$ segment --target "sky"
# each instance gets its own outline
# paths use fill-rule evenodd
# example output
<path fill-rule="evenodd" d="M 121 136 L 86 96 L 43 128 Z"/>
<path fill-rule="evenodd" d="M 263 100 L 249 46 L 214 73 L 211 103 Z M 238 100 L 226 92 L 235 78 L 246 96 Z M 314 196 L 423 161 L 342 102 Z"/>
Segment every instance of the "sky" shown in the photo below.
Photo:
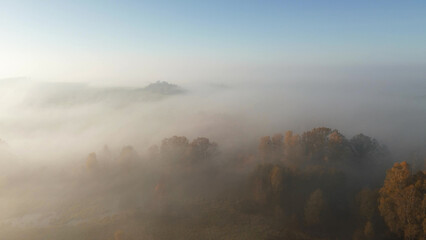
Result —
<path fill-rule="evenodd" d="M 0 0 L 0 78 L 22 77 L 46 81 L 71 81 L 97 83 L 143 84 L 159 80 L 180 83 L 199 81 L 243 81 L 249 77 L 258 82 L 265 76 L 279 81 L 290 72 L 306 72 L 329 68 L 342 71 L 349 68 L 353 71 L 384 68 L 422 71 L 426 64 L 426 1 L 309 1 L 88 1 L 42 1 Z"/>

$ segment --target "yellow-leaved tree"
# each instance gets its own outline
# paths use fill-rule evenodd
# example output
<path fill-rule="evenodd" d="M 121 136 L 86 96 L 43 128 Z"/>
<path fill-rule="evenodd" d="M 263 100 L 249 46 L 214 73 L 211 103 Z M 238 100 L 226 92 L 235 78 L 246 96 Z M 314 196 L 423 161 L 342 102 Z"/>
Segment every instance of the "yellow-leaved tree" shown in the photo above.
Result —
<path fill-rule="evenodd" d="M 379 192 L 379 210 L 391 232 L 403 237 L 408 240 L 420 239 L 424 239 L 425 235 L 426 204 L 425 198 L 426 194 L 426 176 L 423 171 L 413 175 L 407 162 L 400 163 L 395 163 L 394 165 L 387 173 L 384 185 Z"/>

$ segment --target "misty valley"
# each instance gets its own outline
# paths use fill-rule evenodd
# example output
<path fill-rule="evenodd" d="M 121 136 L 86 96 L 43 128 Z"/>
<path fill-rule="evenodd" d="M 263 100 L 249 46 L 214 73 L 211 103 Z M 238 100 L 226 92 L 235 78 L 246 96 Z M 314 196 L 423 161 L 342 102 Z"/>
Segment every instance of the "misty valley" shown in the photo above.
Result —
<path fill-rule="evenodd" d="M 253 1 L 187 0 L 183 1 L 29 0 L 0 0 L 0 240 L 426 240 L 426 0 L 351 1 L 333 0 Z"/>
<path fill-rule="evenodd" d="M 76 239 L 99 240 L 174 239 L 301 239 L 423 239 L 426 226 L 426 189 L 425 156 L 410 155 L 403 159 L 394 159 L 389 149 L 371 137 L 361 134 L 346 139 L 338 130 L 321 127 L 297 134 L 291 131 L 263 137 L 251 145 L 222 149 L 221 144 L 204 137 L 189 139 L 183 136 L 172 136 L 140 151 L 129 145 L 115 150 L 105 146 L 97 151 L 88 153 L 86 158 L 78 161 L 44 166 L 20 167 L 2 176 L 0 190 L 2 213 L 0 220 L 1 239 L 30 239 L 37 240 Z M 7 145 L 2 143 L 2 151 L 7 152 Z"/>

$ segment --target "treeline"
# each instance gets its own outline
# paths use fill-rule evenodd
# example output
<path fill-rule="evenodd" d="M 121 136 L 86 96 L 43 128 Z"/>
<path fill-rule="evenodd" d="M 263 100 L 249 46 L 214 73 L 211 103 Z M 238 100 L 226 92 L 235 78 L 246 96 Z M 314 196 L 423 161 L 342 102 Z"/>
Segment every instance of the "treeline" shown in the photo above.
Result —
<path fill-rule="evenodd" d="M 166 239 L 177 232 L 176 227 L 185 228 L 171 219 L 179 219 L 191 226 L 191 234 L 183 234 L 182 239 L 207 239 L 213 236 L 217 239 L 238 239 L 246 233 L 253 230 L 252 239 L 424 239 L 426 235 L 426 176 L 424 170 L 413 173 L 408 162 L 394 163 L 387 148 L 370 137 L 360 134 L 348 139 L 338 131 L 323 127 L 313 129 L 300 135 L 290 132 L 262 137 L 256 149 L 221 152 L 217 144 L 206 138 L 197 138 L 191 141 L 182 135 L 164 139 L 159 146 L 150 147 L 146 154 L 138 155 L 132 147 L 125 147 L 117 156 L 113 156 L 107 148 L 100 154 L 91 153 L 86 160 L 87 173 L 106 185 L 114 179 L 116 186 L 113 193 L 127 199 L 125 207 L 134 207 L 147 216 L 161 216 L 158 221 L 147 229 L 161 228 L 162 234 L 150 232 L 151 239 Z M 141 233 L 131 229 L 126 233 L 121 231 L 114 239 L 139 239 Z M 124 221 L 121 225 L 143 226 L 147 220 L 135 219 Z M 233 226 L 233 238 L 226 238 L 227 226 Z M 222 237 L 215 235 L 214 231 L 223 232 Z"/>
<path fill-rule="evenodd" d="M 284 222 L 320 237 L 335 237 L 348 239 L 348 234 L 353 232 L 352 239 L 424 239 L 426 228 L 426 178 L 424 172 L 412 173 L 407 162 L 397 163 L 384 175 L 386 168 L 391 166 L 390 155 L 386 148 L 380 145 L 376 140 L 361 134 L 348 140 L 336 130 L 332 130 L 328 128 L 315 128 L 298 136 L 289 131 L 283 136 L 279 134 L 261 138 L 259 145 L 259 158 L 261 162 L 252 175 L 251 181 L 253 194 L 253 199 L 256 204 L 250 206 L 260 213 L 269 213 L 278 216 Z"/>

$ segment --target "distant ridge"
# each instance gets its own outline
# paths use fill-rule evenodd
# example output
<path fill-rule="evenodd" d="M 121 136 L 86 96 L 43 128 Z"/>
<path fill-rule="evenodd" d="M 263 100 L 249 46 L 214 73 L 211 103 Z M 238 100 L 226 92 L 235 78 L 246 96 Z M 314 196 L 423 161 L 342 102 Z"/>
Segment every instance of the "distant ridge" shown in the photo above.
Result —
<path fill-rule="evenodd" d="M 183 89 L 177 85 L 168 83 L 169 82 L 163 81 L 159 81 L 150 84 L 144 88 L 142 89 L 144 90 L 153 93 L 165 95 L 170 95 L 179 94 L 184 92 L 184 89 Z"/>
<path fill-rule="evenodd" d="M 75 83 L 39 83 L 30 88 L 26 99 L 25 100 L 26 104 L 51 107 L 58 106 L 71 106 L 104 102 L 113 106 L 121 106 L 138 102 L 155 101 L 159 101 L 173 95 L 177 95 L 185 93 L 185 89 L 181 88 L 180 86 L 163 81 L 159 81 L 149 84 L 148 86 L 140 88 L 124 87 L 93 87 L 85 84 Z"/>

